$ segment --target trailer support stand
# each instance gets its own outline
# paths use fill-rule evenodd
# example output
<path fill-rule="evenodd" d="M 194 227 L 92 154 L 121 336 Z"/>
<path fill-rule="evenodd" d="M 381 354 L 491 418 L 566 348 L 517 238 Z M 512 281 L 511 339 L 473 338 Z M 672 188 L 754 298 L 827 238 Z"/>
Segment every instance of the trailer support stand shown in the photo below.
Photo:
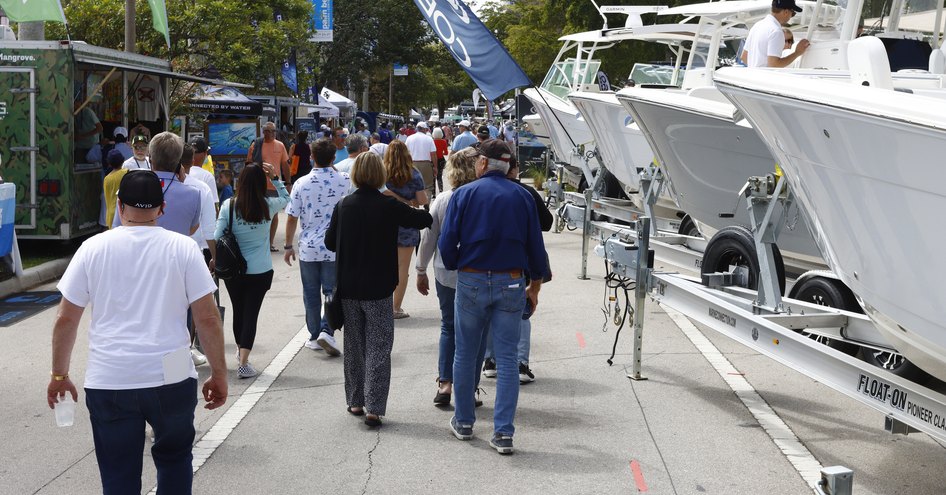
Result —
<path fill-rule="evenodd" d="M 660 169 L 652 165 L 641 171 L 641 190 L 644 191 L 643 198 L 643 206 L 645 215 L 652 219 L 656 218 L 654 210 L 654 207 L 660 194 L 664 184 L 663 175 Z M 649 235 L 657 235 L 656 222 L 653 222 L 649 231 Z"/>
<path fill-rule="evenodd" d="M 772 176 L 749 177 L 746 190 L 747 204 L 759 266 L 758 296 L 756 306 L 774 313 L 780 313 L 784 311 L 778 280 L 775 278 L 776 270 L 773 246 L 777 239 L 777 235 L 781 231 L 786 219 L 784 213 L 777 219 L 773 220 L 774 212 L 777 205 L 784 205 L 783 211 L 787 211 L 792 201 L 791 195 L 786 192 L 786 179 L 777 179 Z"/>
<path fill-rule="evenodd" d="M 580 280 L 588 280 L 587 272 L 589 243 L 589 238 L 591 230 L 592 198 L 593 192 L 591 188 L 587 188 L 584 192 L 586 205 L 585 207 L 582 231 L 582 251 L 581 255 L 582 259 L 581 270 L 579 277 Z"/>
<path fill-rule="evenodd" d="M 650 282 L 650 276 L 651 268 L 650 264 L 649 245 L 651 218 L 645 216 L 638 219 L 637 226 L 638 230 L 637 255 L 637 270 L 635 292 L 635 304 L 633 326 L 633 354 L 632 371 L 627 375 L 631 380 L 642 381 L 648 379 L 641 375 L 642 345 L 642 337 L 645 313 L 645 304 Z"/>

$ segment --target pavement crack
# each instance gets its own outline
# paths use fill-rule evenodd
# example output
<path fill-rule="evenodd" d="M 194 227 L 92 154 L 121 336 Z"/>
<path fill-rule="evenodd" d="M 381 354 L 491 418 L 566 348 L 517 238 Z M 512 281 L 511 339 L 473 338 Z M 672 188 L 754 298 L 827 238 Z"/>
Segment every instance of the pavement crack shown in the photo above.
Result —
<path fill-rule="evenodd" d="M 60 473 L 48 481 L 42 486 L 32 494 L 35 495 L 41 491 L 61 477 L 71 469 L 91 455 L 96 451 L 92 449 L 84 455 L 61 471 Z"/>
<path fill-rule="evenodd" d="M 369 450 L 367 454 L 368 462 L 368 466 L 366 470 L 367 476 L 362 493 L 362 495 L 366 495 L 368 488 L 373 472 L 373 454 L 380 444 L 381 438 L 381 433 L 380 428 L 378 428 L 376 442 L 373 447 Z"/>

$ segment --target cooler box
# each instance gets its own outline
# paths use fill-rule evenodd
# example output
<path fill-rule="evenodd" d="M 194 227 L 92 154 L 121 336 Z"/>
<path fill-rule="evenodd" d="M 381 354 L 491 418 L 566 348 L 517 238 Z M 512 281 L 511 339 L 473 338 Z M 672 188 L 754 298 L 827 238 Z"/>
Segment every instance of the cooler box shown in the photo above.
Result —
<path fill-rule="evenodd" d="M 11 183 L 4 183 L 0 185 L 0 257 L 6 256 L 12 253 L 14 242 L 15 203 L 16 201 L 15 184 Z"/>

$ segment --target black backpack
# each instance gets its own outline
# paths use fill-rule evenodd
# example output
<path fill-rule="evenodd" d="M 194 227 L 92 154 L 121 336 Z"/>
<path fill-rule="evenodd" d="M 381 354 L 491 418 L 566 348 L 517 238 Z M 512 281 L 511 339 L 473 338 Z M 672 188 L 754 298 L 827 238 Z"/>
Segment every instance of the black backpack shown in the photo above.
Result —
<path fill-rule="evenodd" d="M 216 250 L 215 273 L 218 278 L 224 280 L 229 280 L 245 274 L 247 269 L 247 263 L 242 254 L 233 230 L 235 201 L 231 198 L 229 208 L 229 224 L 221 238 L 216 241 Z"/>

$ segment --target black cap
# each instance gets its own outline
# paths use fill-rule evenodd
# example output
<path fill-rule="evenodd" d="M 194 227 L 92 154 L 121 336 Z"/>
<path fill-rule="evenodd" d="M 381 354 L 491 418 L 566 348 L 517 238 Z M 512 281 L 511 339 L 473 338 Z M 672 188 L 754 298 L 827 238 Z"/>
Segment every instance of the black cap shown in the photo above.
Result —
<path fill-rule="evenodd" d="M 161 181 L 153 171 L 147 170 L 131 170 L 125 174 L 120 183 L 117 195 L 124 205 L 137 208 L 146 209 L 151 209 L 160 207 L 163 202 L 163 193 L 161 185 Z"/>
<path fill-rule="evenodd" d="M 191 145 L 196 153 L 200 153 L 207 152 L 209 149 L 207 142 L 203 137 L 198 137 L 191 142 Z"/>
<path fill-rule="evenodd" d="M 489 138 L 489 130 L 487 126 L 483 125 L 478 128 L 477 132 L 477 136 L 485 138 Z"/>
<path fill-rule="evenodd" d="M 480 143 L 479 149 L 480 153 L 488 158 L 506 162 L 510 162 L 512 158 L 512 154 L 508 146 L 505 142 L 498 139 L 489 139 Z"/>
<path fill-rule="evenodd" d="M 772 8 L 785 9 L 790 9 L 796 12 L 800 13 L 803 9 L 797 6 L 795 0 L 773 0 Z"/>

